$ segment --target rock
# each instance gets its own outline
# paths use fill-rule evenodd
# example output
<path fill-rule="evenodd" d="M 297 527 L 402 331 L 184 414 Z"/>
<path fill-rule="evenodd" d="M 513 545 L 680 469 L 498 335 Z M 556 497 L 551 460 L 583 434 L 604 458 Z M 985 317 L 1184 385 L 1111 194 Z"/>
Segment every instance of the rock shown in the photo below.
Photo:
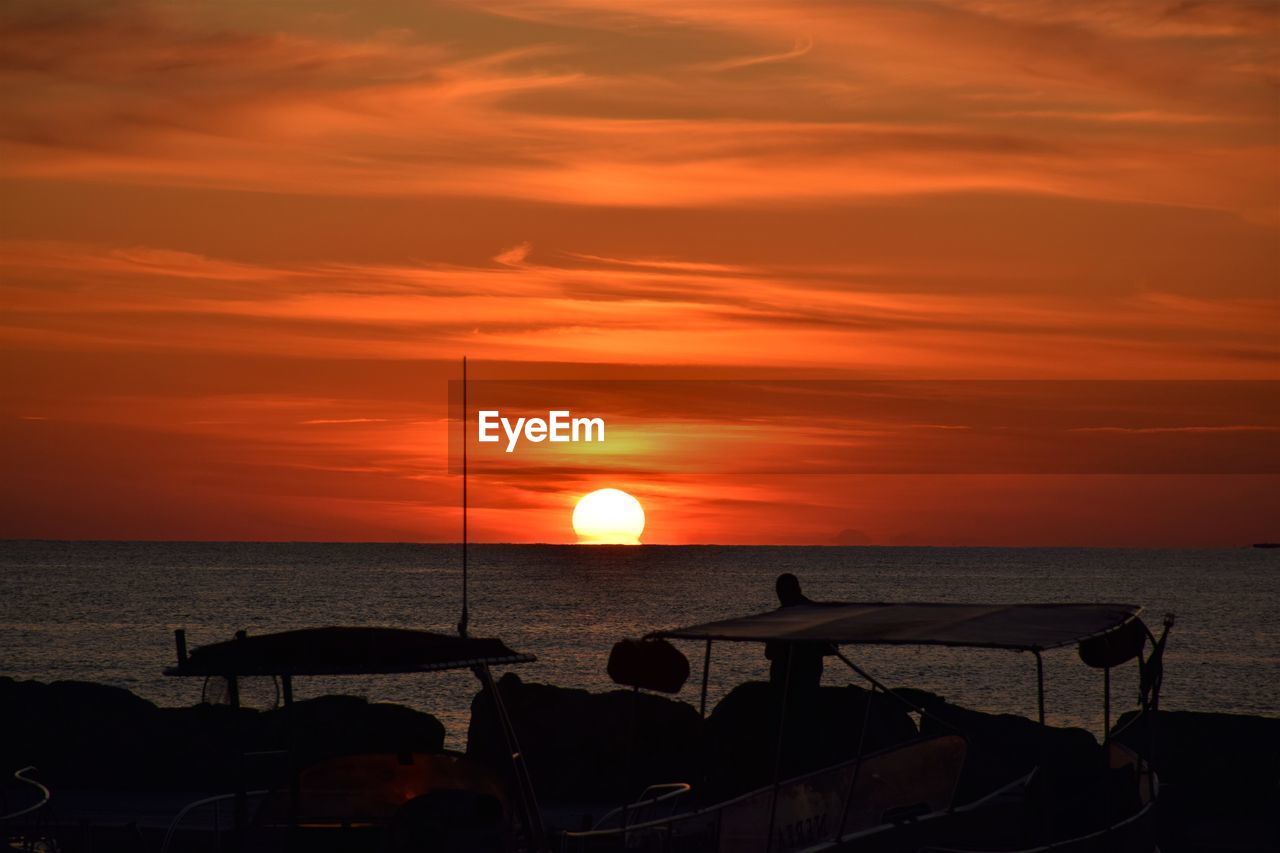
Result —
<path fill-rule="evenodd" d="M 125 690 L 84 682 L 43 683 L 0 678 L 0 708 L 5 736 L 0 742 L 0 769 L 36 765 L 42 779 L 54 789 L 224 791 L 231 789 L 237 780 L 237 750 L 265 751 L 286 749 L 292 737 L 301 765 L 332 756 L 373 752 L 437 751 L 443 747 L 444 727 L 434 717 L 398 705 L 371 703 L 356 697 L 332 696 L 297 702 L 292 708 L 260 711 L 205 704 L 184 708 L 159 708 Z M 244 768 L 251 787 L 275 784 L 285 777 L 288 763 L 283 756 L 245 761 Z"/>
<path fill-rule="evenodd" d="M 1268 851 L 1280 849 L 1280 770 L 1280 718 L 1214 713 L 1161 711 L 1153 717 L 1130 712 L 1121 716 L 1113 731 L 1113 738 L 1150 760 L 1160 779 L 1160 848 L 1166 851 L 1196 853 L 1213 850 Z"/>
<path fill-rule="evenodd" d="M 954 705 L 927 691 L 904 688 L 896 691 L 927 711 L 922 719 L 921 732 L 927 735 L 959 733 L 966 738 L 969 751 L 957 801 L 963 803 L 983 795 L 1039 767 L 1035 783 L 1043 788 L 1048 801 L 1057 798 L 1064 802 L 1076 792 L 1096 785 L 1104 767 L 1103 752 L 1095 737 L 1085 729 L 1050 727 L 1018 715 L 985 713 Z"/>
<path fill-rule="evenodd" d="M 43 780 L 80 787 L 98 779 L 112 786 L 131 787 L 140 771 L 151 764 L 149 755 L 159 710 L 152 704 L 123 689 L 85 682 L 66 681 L 49 684 L 0 678 L 0 697 L 5 735 L 0 752 L 0 766 L 8 772 L 28 764 L 38 766 Z"/>
<path fill-rule="evenodd" d="M 1137 712 L 1125 712 L 1113 729 L 1115 739 L 1150 760 L 1163 784 L 1193 799 L 1202 812 L 1224 814 L 1248 814 L 1280 804 L 1280 718 L 1197 712 L 1162 711 L 1155 715 L 1154 727 L 1150 716 L 1140 717 Z"/>
<path fill-rule="evenodd" d="M 259 726 L 269 740 L 279 744 L 287 742 L 291 726 L 298 755 L 303 766 L 327 758 L 343 755 L 377 753 L 437 752 L 443 748 L 444 726 L 434 717 L 402 706 L 386 703 L 370 703 L 358 696 L 332 695 L 294 703 L 292 709 L 279 709 L 262 715 Z"/>
<path fill-rule="evenodd" d="M 918 737 L 919 732 L 901 704 L 890 698 L 850 685 L 841 687 L 820 687 L 806 698 L 797 698 L 787 707 L 781 776 L 785 778 L 824 767 L 857 756 L 864 716 L 870 711 L 861 751 L 865 754 Z M 728 797 L 772 783 L 781 707 L 781 692 L 766 682 L 748 682 L 735 687 L 714 709 L 706 724 L 709 776 L 707 783 L 713 799 Z"/>
<path fill-rule="evenodd" d="M 626 690 L 597 693 L 523 681 L 513 673 L 507 673 L 497 682 L 539 797 L 546 802 L 600 803 L 619 804 L 624 800 L 634 800 L 648 784 L 692 780 L 697 768 L 701 718 L 691 705 L 645 693 Z M 482 690 L 473 701 L 466 754 L 504 774 L 511 772 L 507 750 L 496 722 L 490 698 Z"/>

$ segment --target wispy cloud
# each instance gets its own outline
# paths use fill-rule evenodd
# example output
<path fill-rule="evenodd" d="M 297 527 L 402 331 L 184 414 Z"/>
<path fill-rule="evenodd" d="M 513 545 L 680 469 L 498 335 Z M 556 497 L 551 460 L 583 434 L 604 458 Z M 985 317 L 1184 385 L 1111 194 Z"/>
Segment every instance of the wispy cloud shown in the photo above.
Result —
<path fill-rule="evenodd" d="M 533 248 L 531 243 L 526 241 L 517 244 L 503 250 L 496 255 L 493 260 L 498 263 L 505 266 L 519 266 L 523 265 Z"/>
<path fill-rule="evenodd" d="M 301 421 L 303 425 L 339 425 L 354 424 L 377 423 L 385 423 L 387 419 L 383 418 L 321 418 Z"/>
<path fill-rule="evenodd" d="M 0 106 L 5 174 L 29 178 L 114 180 L 140 184 L 359 195 L 512 197 L 560 204 L 649 206 L 795 202 L 992 190 L 1219 208 L 1262 220 L 1275 216 L 1274 187 L 1258 181 L 1276 155 L 1269 65 L 1276 57 L 1263 34 L 1224 23 L 1253 13 L 1243 5 L 1230 14 L 1136 6 L 1126 17 L 1092 5 L 1068 14 L 1046 6 L 1013 4 L 637 3 L 605 7 L 566 0 L 562 3 L 493 3 L 483 26 L 510 39 L 528 38 L 531 19 L 543 27 L 540 41 L 491 49 L 432 37 L 430 29 L 373 29 L 364 37 L 211 26 L 172 8 L 133 3 L 72 12 L 11 6 L 0 27 L 8 58 L 0 74 L 10 84 Z M 797 25 L 805 22 L 791 50 L 758 52 Z M 603 32 L 619 49 L 601 52 Z M 1140 31 L 1143 18 L 1165 34 Z"/>
<path fill-rule="evenodd" d="M 1082 300 L 1059 294 L 990 292 L 949 293 L 879 287 L 823 263 L 817 270 L 646 258 L 625 259 L 567 252 L 565 265 L 531 263 L 525 243 L 503 253 L 500 266 L 353 264 L 254 264 L 187 253 L 136 248 L 122 251 L 72 244 L 15 242 L 0 245 L 0 258 L 17 277 L 2 287 L 10 308 L 0 338 L 13 343 L 80 341 L 80 345 L 238 353 L 285 353 L 301 357 L 446 357 L 462 348 L 487 357 L 654 363 L 758 364 L 762 345 L 770 349 L 769 362 L 811 366 L 845 364 L 952 376 L 994 369 L 1003 374 L 1109 375 L 1118 359 L 1130 376 L 1207 375 L 1266 376 L 1270 369 L 1265 359 L 1230 357 L 1231 348 L 1277 354 L 1273 333 L 1280 304 L 1264 297 L 1210 299 L 1144 289 Z M 1064 346 L 1081 352 L 1066 365 L 1057 356 Z"/>
<path fill-rule="evenodd" d="M 811 36 L 805 36 L 795 40 L 794 46 L 789 50 L 773 53 L 722 60 L 708 63 L 704 66 L 707 70 L 716 71 L 729 71 L 753 66 L 785 61 L 801 57 L 808 53 L 813 48 L 814 42 Z"/>
<path fill-rule="evenodd" d="M 1241 425 L 1175 426 L 1124 427 L 1116 426 L 1076 427 L 1071 431 L 1084 432 L 1106 432 L 1140 434 L 1191 433 L 1276 432 L 1280 432 L 1280 427 L 1266 425 L 1242 424 Z"/>

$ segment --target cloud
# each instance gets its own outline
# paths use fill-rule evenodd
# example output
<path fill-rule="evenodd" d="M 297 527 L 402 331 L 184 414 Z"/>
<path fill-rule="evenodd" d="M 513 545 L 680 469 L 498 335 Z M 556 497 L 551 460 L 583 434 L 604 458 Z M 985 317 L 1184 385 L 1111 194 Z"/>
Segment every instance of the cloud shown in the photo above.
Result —
<path fill-rule="evenodd" d="M 1074 432 L 1105 432 L 1143 434 L 1183 433 L 1191 433 L 1276 432 L 1280 431 L 1280 427 L 1276 426 L 1248 424 L 1225 425 L 1138 427 L 1103 426 L 1071 428 Z"/>
<path fill-rule="evenodd" d="M 1092 4 L 1069 14 L 1041 4 L 750 3 L 721 6 L 699 2 L 599 4 L 566 2 L 499 4 L 450 14 L 476 17 L 470 39 L 433 38 L 435 10 L 414 26 L 349 28 L 351 34 L 238 23 L 233 9 L 219 26 L 176 8 L 132 3 L 99 8 L 17 5 L 0 20 L 0 40 L 9 59 L 0 66 L 3 174 L 30 179 L 120 181 L 134 184 L 363 196 L 519 198 L 546 203 L 597 206 L 824 204 L 835 200 L 991 190 L 1217 208 L 1265 222 L 1277 216 L 1274 185 L 1260 180 L 1276 156 L 1272 81 L 1275 51 L 1249 29 L 1201 20 L 1199 6 L 1161 17 L 1165 10 L 1138 6 L 1122 15 Z M 1152 35 L 1133 25 L 1175 19 L 1178 29 Z M 795 49 L 759 51 L 794 31 Z"/>
<path fill-rule="evenodd" d="M 305 420 L 300 422 L 305 425 L 338 425 L 353 424 L 376 423 L 384 423 L 388 419 L 382 418 L 321 418 Z"/>
<path fill-rule="evenodd" d="M 782 62 L 803 56 L 809 52 L 813 47 L 814 42 L 811 35 L 796 39 L 794 46 L 789 50 L 781 52 L 723 60 L 706 64 L 705 69 L 713 71 L 729 71 L 759 65 L 777 62 Z"/>
<path fill-rule="evenodd" d="M 525 261 L 532 249 L 532 244 L 526 241 L 514 245 L 499 252 L 493 259 L 497 263 L 506 266 L 513 266 L 517 267 L 523 265 Z"/>
<path fill-rule="evenodd" d="M 689 364 L 891 367 L 898 375 L 1037 375 L 1107 376 L 1122 362 L 1127 376 L 1265 376 L 1269 364 L 1256 353 L 1276 353 L 1273 329 L 1280 307 L 1273 298 L 1178 295 L 1150 288 L 1077 298 L 1065 293 L 899 289 L 859 282 L 861 269 L 845 274 L 825 263 L 806 273 L 802 267 L 707 263 L 692 259 L 614 258 L 567 251 L 564 264 L 519 262 L 518 273 L 506 265 L 351 263 L 255 263 L 138 246 L 124 251 L 72 243 L 15 241 L 0 244 L 0 258 L 12 275 L 0 288 L 9 306 L 0 336 L 9 346 L 286 355 L 304 358 L 449 358 L 463 348 L 475 358 Z M 1059 356 L 1065 348 L 1077 354 L 1066 363 Z"/>

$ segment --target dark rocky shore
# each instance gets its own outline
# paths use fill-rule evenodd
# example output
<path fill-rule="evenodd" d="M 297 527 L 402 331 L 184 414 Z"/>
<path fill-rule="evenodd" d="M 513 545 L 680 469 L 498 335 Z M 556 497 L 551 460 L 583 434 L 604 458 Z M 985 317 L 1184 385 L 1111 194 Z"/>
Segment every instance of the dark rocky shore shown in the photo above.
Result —
<path fill-rule="evenodd" d="M 279 787 L 287 775 L 282 749 L 291 743 L 302 765 L 329 757 L 362 753 L 434 752 L 444 747 L 444 728 L 435 717 L 400 706 L 337 695 L 298 702 L 290 709 L 259 711 L 203 704 L 185 708 L 160 708 L 122 689 L 84 682 L 43 683 L 0 678 L 1 766 L 5 773 L 33 764 L 56 798 L 74 792 L 157 794 L 229 791 L 242 773 L 249 788 Z M 509 673 L 498 682 L 543 804 L 615 805 L 638 794 L 649 783 L 699 780 L 712 797 L 729 796 L 769 782 L 778 702 L 766 683 L 747 683 L 733 690 L 704 721 L 690 704 L 628 690 L 596 693 L 526 682 Z M 1151 760 L 1162 778 L 1162 850 L 1262 849 L 1275 838 L 1274 815 L 1280 811 L 1280 719 L 1185 712 L 1161 712 L 1154 731 L 1127 715 L 1117 722 L 1118 739 Z M 1066 791 L 1101 759 L 1101 746 L 1087 730 L 1044 727 L 1018 716 L 986 714 L 954 706 L 924 691 L 908 691 L 912 701 L 927 708 L 923 734 L 954 726 L 967 734 L 971 749 L 960 796 L 989 789 L 991 784 L 1039 765 L 1046 787 Z M 823 688 L 794 711 L 785 772 L 798 774 L 856 754 L 864 716 L 869 714 L 863 749 L 871 752 L 922 733 L 901 703 L 849 685 Z M 508 764 L 488 697 L 477 693 L 468 734 L 467 755 L 505 774 Z M 240 762 L 237 749 L 262 754 Z"/>

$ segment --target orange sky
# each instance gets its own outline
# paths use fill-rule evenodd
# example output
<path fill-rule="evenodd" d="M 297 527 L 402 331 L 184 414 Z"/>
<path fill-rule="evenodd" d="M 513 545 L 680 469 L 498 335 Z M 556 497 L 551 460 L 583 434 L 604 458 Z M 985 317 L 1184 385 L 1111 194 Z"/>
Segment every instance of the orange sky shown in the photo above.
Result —
<path fill-rule="evenodd" d="M 703 378 L 1279 380 L 1280 329 L 1280 6 L 1250 2 L 810 2 L 806 0 L 546 0 L 405 4 L 15 0 L 0 7 L 0 345 L 1 537 L 441 540 L 457 537 L 457 479 L 447 472 L 447 385 L 465 352 L 481 378 Z M 592 461 L 486 474 L 473 483 L 473 530 L 489 540 L 569 541 L 572 498 L 598 485 L 628 488 L 646 503 L 649 541 L 1208 545 L 1277 539 L 1280 401 L 1273 386 L 1251 386 L 1235 410 L 1139 409 L 1118 398 L 1084 428 L 1127 435 L 1088 465 L 1048 465 L 1065 452 L 1058 432 L 1007 445 L 988 429 L 947 463 L 873 471 L 861 459 L 931 457 L 932 427 L 969 427 L 970 408 L 927 422 L 836 409 L 824 414 L 821 439 L 842 464 L 764 472 L 734 470 L 726 448 L 772 458 L 793 452 L 772 403 L 690 415 L 674 395 L 632 426 L 652 447 L 644 472 Z M 1169 425 L 1212 438 L 1207 468 L 1169 466 Z M 699 465 L 685 465 L 671 434 L 704 449 Z M 1010 469 L 1009 447 L 1034 450 Z"/>

